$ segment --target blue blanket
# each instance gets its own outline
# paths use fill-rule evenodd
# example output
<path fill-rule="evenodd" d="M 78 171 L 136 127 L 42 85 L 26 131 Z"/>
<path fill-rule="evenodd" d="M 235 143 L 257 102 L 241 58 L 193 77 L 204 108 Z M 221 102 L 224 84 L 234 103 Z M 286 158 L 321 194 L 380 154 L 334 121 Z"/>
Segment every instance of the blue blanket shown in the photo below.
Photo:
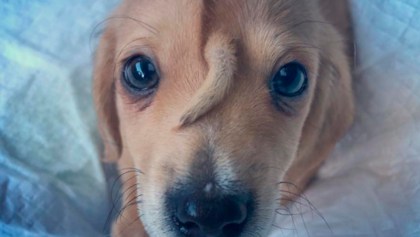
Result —
<path fill-rule="evenodd" d="M 109 209 L 108 199 L 105 180 L 98 157 L 99 145 L 91 96 L 91 62 L 97 36 L 96 24 L 102 21 L 117 2 L 112 0 L 79 0 L 65 1 L 43 0 L 2 0 L 0 4 L 0 187 L 0 236 L 101 236 Z"/>

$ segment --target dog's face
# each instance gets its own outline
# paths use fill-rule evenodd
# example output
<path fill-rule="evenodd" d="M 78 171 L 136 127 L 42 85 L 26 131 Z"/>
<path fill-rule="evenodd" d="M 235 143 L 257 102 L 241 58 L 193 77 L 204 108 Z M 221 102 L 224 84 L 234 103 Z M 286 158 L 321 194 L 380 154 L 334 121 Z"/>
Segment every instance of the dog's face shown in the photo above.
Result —
<path fill-rule="evenodd" d="M 95 97 L 108 157 L 114 156 L 129 161 L 127 165 L 142 171 L 137 177 L 136 194 L 138 215 L 150 236 L 247 236 L 264 235 L 269 228 L 281 195 L 278 186 L 295 160 L 309 155 L 320 144 L 333 143 L 342 131 L 347 125 L 336 127 L 336 115 L 332 116 L 347 98 L 339 99 L 335 97 L 349 97 L 348 69 L 337 34 L 321 15 L 314 0 L 277 1 L 198 1 L 194 0 L 164 1 L 126 0 L 110 20 L 99 49 L 95 74 Z"/>

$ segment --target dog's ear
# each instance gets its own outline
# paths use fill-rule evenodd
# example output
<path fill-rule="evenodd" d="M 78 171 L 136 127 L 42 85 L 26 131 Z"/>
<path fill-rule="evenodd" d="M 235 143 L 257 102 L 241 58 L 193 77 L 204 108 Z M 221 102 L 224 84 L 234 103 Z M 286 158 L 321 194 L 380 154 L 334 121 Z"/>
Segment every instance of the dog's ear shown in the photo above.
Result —
<path fill-rule="evenodd" d="M 344 41 L 333 28 L 323 34 L 325 44 L 321 48 L 321 57 L 320 66 L 317 78 L 317 83 L 309 114 L 305 121 L 296 159 L 294 160 L 285 176 L 285 181 L 293 184 L 302 190 L 306 186 L 323 162 L 328 156 L 338 141 L 346 132 L 353 121 L 354 107 L 352 89 L 352 82 L 350 61 L 351 57 L 344 52 L 349 52 L 345 48 Z M 334 43 L 330 43 L 332 39 Z"/>
<path fill-rule="evenodd" d="M 116 107 L 115 82 L 114 78 L 115 72 L 115 50 L 116 42 L 115 35 L 112 28 L 108 27 L 105 31 L 102 36 L 96 53 L 93 80 L 93 93 L 96 110 L 98 118 L 98 124 L 100 133 L 104 146 L 104 159 L 108 161 L 114 161 L 119 158 L 121 151 L 121 136 L 119 130 L 119 121 Z"/>

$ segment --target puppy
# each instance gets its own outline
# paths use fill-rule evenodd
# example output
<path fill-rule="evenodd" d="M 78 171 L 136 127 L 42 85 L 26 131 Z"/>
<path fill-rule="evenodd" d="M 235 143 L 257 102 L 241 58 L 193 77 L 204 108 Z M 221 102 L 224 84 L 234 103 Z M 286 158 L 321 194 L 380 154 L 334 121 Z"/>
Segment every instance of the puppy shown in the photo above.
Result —
<path fill-rule="evenodd" d="M 299 0 L 125 0 L 109 19 L 97 51 L 94 79 L 94 96 L 107 160 L 118 161 L 123 185 L 122 213 L 113 226 L 113 236 L 188 237 L 242 237 L 267 235 L 280 202 L 291 201 L 296 193 L 282 192 L 282 184 L 288 184 L 303 189 L 352 122 L 353 107 L 349 58 L 346 54 L 348 15 L 343 1 Z"/>

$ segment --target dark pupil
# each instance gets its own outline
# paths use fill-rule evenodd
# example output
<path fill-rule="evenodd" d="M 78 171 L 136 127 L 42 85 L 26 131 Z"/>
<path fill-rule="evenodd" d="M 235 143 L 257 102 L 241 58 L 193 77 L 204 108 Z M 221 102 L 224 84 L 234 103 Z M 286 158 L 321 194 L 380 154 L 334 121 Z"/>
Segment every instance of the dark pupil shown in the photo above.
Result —
<path fill-rule="evenodd" d="M 299 65 L 294 63 L 286 65 L 280 69 L 274 81 L 274 87 L 276 91 L 280 94 L 288 96 L 292 96 L 299 93 L 304 89 L 305 85 L 305 74 Z"/>
<path fill-rule="evenodd" d="M 132 86 L 138 89 L 149 89 L 149 88 L 154 86 L 157 82 L 157 78 L 156 71 L 154 66 L 150 61 L 142 59 L 137 59 L 132 62 L 129 66 L 128 71 L 129 69 L 128 77 L 128 81 L 131 85 Z"/>
<path fill-rule="evenodd" d="M 288 87 L 292 85 L 294 81 L 297 77 L 298 72 L 296 67 L 292 65 L 285 67 L 280 70 L 281 84 L 284 87 Z"/>

